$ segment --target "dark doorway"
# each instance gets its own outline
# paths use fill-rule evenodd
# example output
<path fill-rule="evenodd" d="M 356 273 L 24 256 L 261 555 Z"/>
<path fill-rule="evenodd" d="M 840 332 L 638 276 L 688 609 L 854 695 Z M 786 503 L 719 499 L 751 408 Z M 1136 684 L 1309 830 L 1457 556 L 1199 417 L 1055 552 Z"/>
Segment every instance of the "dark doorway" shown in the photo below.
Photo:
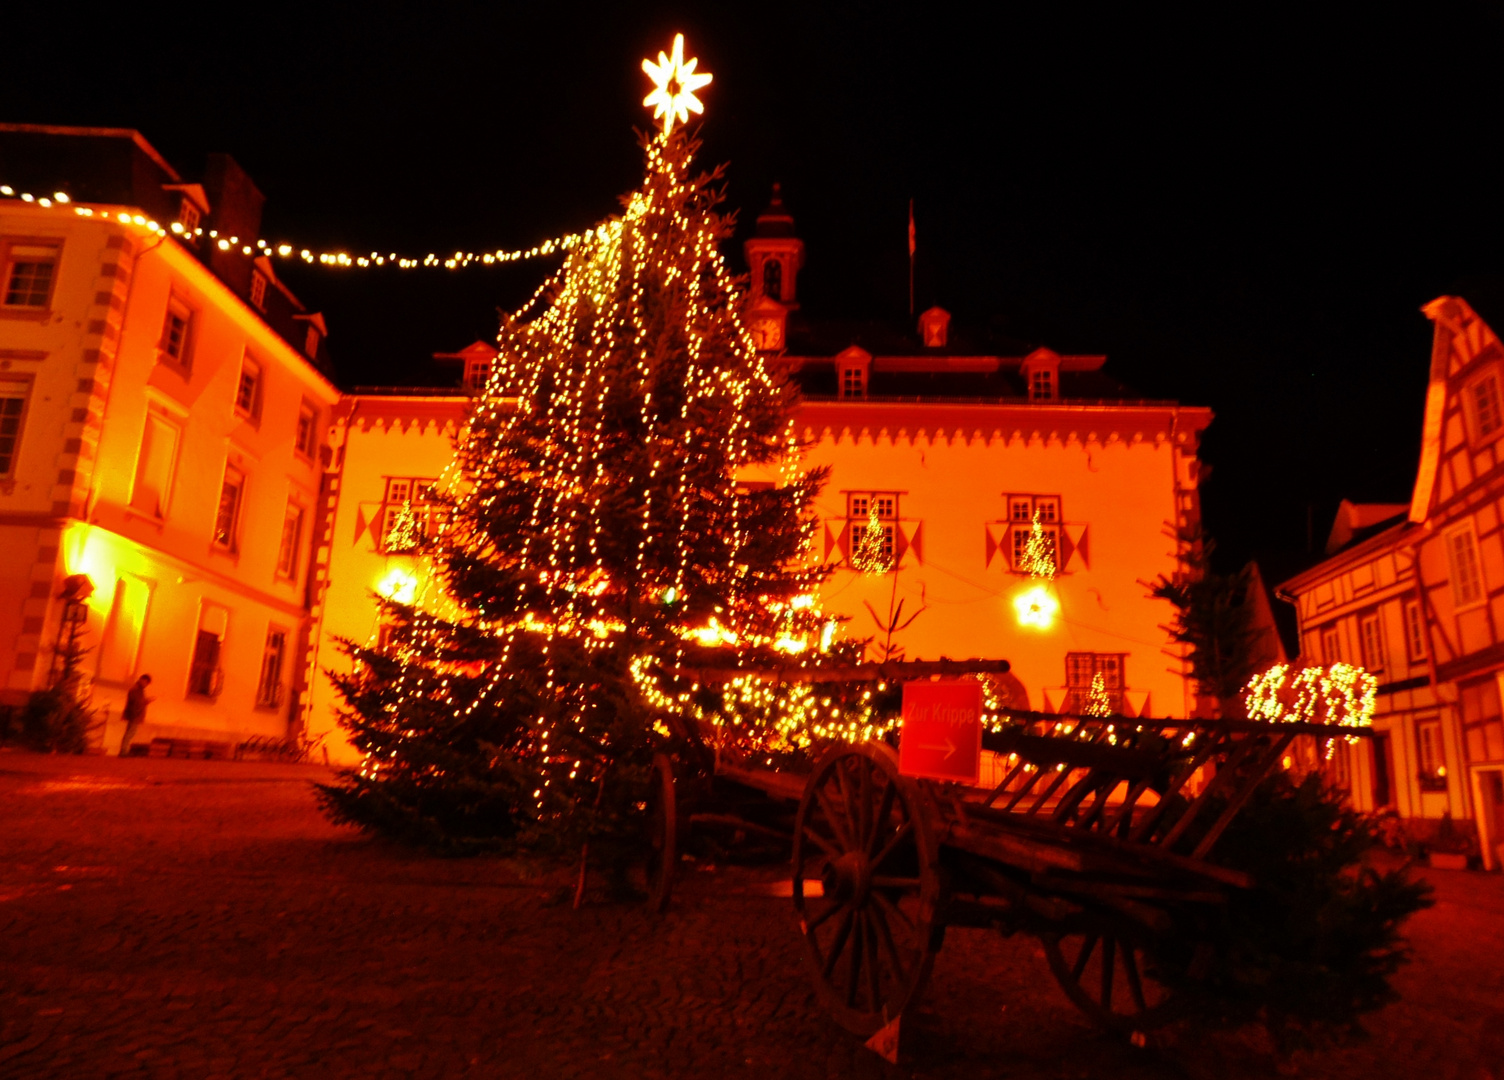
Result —
<path fill-rule="evenodd" d="M 1376 809 L 1392 805 L 1391 770 L 1391 756 L 1390 737 L 1386 732 L 1373 735 L 1372 745 L 1374 769 L 1373 774 L 1373 786 L 1374 804 Z"/>

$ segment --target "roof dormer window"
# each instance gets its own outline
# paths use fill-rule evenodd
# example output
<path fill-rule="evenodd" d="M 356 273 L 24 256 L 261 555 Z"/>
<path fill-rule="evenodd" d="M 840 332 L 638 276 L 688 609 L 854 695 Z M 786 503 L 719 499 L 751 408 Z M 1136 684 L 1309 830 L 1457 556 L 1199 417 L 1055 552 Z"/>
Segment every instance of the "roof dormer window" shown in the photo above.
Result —
<path fill-rule="evenodd" d="M 257 309 L 264 310 L 265 304 L 267 280 L 265 276 L 258 271 L 253 271 L 251 279 L 249 294 L 250 301 Z"/>
<path fill-rule="evenodd" d="M 1051 401 L 1055 399 L 1055 381 L 1054 372 L 1046 367 L 1032 370 L 1029 381 L 1029 400 L 1034 401 Z"/>
<path fill-rule="evenodd" d="M 841 368 L 840 399 L 861 399 L 866 397 L 866 370 L 862 367 L 852 365 Z"/>
<path fill-rule="evenodd" d="M 835 357 L 835 368 L 838 381 L 838 395 L 841 400 L 864 399 L 868 394 L 868 379 L 872 362 L 872 355 L 858 345 L 852 345 Z"/>
<path fill-rule="evenodd" d="M 201 218 L 199 209 L 188 195 L 184 194 L 181 199 L 177 221 L 182 227 L 182 234 L 191 237 L 199 226 Z"/>

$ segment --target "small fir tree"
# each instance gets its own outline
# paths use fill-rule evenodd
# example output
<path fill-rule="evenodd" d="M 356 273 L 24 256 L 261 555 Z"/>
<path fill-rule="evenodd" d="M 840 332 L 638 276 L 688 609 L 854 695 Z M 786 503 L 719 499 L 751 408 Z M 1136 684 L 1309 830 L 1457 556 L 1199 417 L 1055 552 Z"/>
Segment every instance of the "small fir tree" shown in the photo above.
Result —
<path fill-rule="evenodd" d="M 530 303 L 502 324 L 495 372 L 473 409 L 443 493 L 448 519 L 428 545 L 429 593 L 410 604 L 381 602 L 388 628 L 382 648 L 346 643 L 357 673 L 333 676 L 346 704 L 341 721 L 366 759 L 321 792 L 334 818 L 453 852 L 500 844 L 572 854 L 589 842 L 593 858 L 629 848 L 638 835 L 648 765 L 667 733 L 654 706 L 678 669 L 709 663 L 722 667 L 773 662 L 775 643 L 818 638 L 823 616 L 806 600 L 827 572 L 811 559 L 815 523 L 809 512 L 825 473 L 799 472 L 791 419 L 794 391 L 764 365 L 739 317 L 740 293 L 717 248 L 733 224 L 718 211 L 720 173 L 689 175 L 697 143 L 680 130 L 646 139 L 647 177 L 616 216 L 586 235 Z M 764 482 L 744 483 L 751 468 Z"/>
<path fill-rule="evenodd" d="M 1220 711 L 1241 709 L 1241 693 L 1258 668 L 1261 632 L 1256 623 L 1251 591 L 1254 586 L 1252 563 L 1234 574 L 1218 574 L 1211 569 L 1212 541 L 1198 530 L 1182 536 L 1188 572 L 1172 577 L 1162 575 L 1148 586 L 1152 596 L 1169 601 L 1175 613 L 1167 629 L 1174 641 L 1188 646 L 1190 673 L 1201 696 L 1216 700 Z"/>

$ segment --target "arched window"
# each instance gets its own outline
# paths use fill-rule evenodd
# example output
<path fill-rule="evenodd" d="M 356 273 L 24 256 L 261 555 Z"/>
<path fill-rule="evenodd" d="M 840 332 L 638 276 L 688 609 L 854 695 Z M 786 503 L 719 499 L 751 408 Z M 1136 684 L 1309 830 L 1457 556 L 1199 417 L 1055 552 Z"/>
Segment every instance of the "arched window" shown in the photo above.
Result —
<path fill-rule="evenodd" d="M 782 301 L 782 270 L 781 261 L 774 259 L 769 259 L 764 262 L 763 269 L 763 294 L 769 298 Z"/>

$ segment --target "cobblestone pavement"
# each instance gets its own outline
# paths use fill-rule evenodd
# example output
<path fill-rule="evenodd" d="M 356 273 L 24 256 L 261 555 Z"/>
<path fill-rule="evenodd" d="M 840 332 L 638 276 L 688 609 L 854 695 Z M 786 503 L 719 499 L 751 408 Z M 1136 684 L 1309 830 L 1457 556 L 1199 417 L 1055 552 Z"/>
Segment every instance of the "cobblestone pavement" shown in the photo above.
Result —
<path fill-rule="evenodd" d="M 1274 1061 L 1250 1039 L 1180 1039 L 1164 1049 L 1136 1050 L 1094 1033 L 1056 990 L 1036 944 L 975 931 L 951 932 L 917 1020 L 912 1062 L 890 1068 L 823 1017 L 801 970 L 787 900 L 769 896 L 767 871 L 689 872 L 671 913 L 654 919 L 632 905 L 597 902 L 578 912 L 547 902 L 554 885 L 498 860 L 445 861 L 414 855 L 335 828 L 318 815 L 308 782 L 328 774 L 308 767 L 202 762 L 61 758 L 0 754 L 0 1077 L 893 1077 L 1205 1077 L 1274 1075 Z M 1417 959 L 1398 980 L 1406 999 L 1377 1017 L 1372 1041 L 1295 1060 L 1301 1076 L 1504 1077 L 1504 878 L 1434 871 L 1440 904 L 1412 923 Z"/>

